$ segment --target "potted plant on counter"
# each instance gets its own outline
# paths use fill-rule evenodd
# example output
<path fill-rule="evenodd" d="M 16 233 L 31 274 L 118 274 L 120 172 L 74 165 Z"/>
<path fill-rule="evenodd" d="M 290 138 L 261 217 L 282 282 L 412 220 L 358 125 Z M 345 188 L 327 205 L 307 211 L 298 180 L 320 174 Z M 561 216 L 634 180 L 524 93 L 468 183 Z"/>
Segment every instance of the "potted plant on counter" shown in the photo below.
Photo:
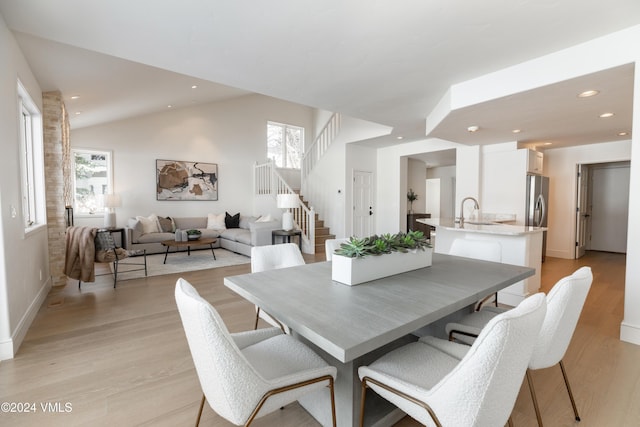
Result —
<path fill-rule="evenodd" d="M 354 285 L 407 271 L 430 266 L 432 258 L 432 247 L 422 231 L 410 231 L 406 233 L 400 232 L 396 234 L 375 235 L 363 238 L 352 237 L 338 248 L 332 258 L 332 280 L 349 285 Z"/>

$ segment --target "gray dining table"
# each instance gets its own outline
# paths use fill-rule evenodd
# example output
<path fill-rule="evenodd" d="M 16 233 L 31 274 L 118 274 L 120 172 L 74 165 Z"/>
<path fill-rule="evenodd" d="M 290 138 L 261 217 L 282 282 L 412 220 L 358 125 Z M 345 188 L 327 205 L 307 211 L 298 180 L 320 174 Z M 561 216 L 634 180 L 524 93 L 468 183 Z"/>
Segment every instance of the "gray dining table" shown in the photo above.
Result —
<path fill-rule="evenodd" d="M 320 262 L 294 267 L 228 277 L 223 280 L 227 287 L 287 325 L 295 336 L 310 346 L 329 363 L 339 369 L 335 385 L 337 426 L 359 426 L 360 382 L 357 373 L 358 367 L 369 363 L 395 348 L 417 339 L 417 335 L 424 334 L 443 336 L 446 322 L 454 320 L 473 309 L 476 302 L 484 297 L 535 274 L 533 268 L 470 259 L 434 253 L 431 266 L 353 286 L 342 284 L 331 280 L 331 262 Z M 390 425 L 404 415 L 382 399 L 368 394 L 364 425 Z M 331 425 L 328 394 L 319 392 L 299 400 L 301 405 L 323 425 Z"/>

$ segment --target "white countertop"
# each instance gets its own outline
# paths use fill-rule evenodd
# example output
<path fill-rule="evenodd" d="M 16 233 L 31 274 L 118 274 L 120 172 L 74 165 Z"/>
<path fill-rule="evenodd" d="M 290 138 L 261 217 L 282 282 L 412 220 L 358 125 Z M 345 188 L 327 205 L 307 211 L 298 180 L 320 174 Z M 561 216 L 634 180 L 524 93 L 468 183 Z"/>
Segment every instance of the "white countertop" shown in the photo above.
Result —
<path fill-rule="evenodd" d="M 471 219 L 465 221 L 462 227 L 453 218 L 420 218 L 415 221 L 438 228 L 439 227 L 453 231 L 480 233 L 502 235 L 510 235 L 515 236 L 542 232 L 548 229 L 544 227 L 540 227 L 512 225 L 503 224 L 496 222 L 484 221 L 486 220 L 479 221 Z"/>

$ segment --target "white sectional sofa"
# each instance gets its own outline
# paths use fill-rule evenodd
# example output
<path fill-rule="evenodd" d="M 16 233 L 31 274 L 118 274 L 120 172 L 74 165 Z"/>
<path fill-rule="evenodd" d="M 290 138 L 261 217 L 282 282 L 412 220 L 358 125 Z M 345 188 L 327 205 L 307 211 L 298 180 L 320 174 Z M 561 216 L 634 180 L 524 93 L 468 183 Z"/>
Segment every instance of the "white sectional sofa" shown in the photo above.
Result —
<path fill-rule="evenodd" d="M 272 230 L 281 228 L 280 220 L 247 216 L 240 216 L 237 228 L 227 228 L 224 222 L 211 223 L 211 215 L 207 217 L 158 217 L 158 223 L 154 230 L 152 224 L 154 215 L 149 217 L 138 217 L 129 219 L 125 235 L 125 249 L 130 250 L 136 250 L 145 249 L 147 254 L 163 253 L 167 250 L 160 242 L 167 240 L 175 240 L 175 229 L 185 230 L 196 229 L 202 232 L 201 238 L 207 238 L 212 237 L 218 239 L 213 247 L 221 247 L 247 256 L 251 255 L 251 247 L 256 246 L 270 245 L 272 241 Z M 198 245 L 209 249 L 209 245 L 203 246 L 194 241 L 191 249 L 198 249 Z"/>

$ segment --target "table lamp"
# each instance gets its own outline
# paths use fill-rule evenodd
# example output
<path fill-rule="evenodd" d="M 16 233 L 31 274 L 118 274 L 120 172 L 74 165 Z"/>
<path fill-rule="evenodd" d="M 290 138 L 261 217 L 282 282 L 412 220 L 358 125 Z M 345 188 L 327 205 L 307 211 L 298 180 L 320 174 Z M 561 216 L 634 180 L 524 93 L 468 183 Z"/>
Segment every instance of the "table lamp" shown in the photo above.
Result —
<path fill-rule="evenodd" d="M 299 196 L 296 194 L 277 194 L 277 207 L 283 209 L 287 209 L 282 216 L 282 224 L 283 230 L 288 231 L 292 230 L 294 228 L 293 221 L 293 215 L 290 209 L 293 208 L 297 208 L 299 205 Z"/>
<path fill-rule="evenodd" d="M 112 228 L 116 227 L 116 217 L 114 208 L 120 207 L 121 203 L 120 196 L 115 194 L 105 194 L 104 197 L 104 205 L 105 209 L 104 220 L 104 228 Z"/>

